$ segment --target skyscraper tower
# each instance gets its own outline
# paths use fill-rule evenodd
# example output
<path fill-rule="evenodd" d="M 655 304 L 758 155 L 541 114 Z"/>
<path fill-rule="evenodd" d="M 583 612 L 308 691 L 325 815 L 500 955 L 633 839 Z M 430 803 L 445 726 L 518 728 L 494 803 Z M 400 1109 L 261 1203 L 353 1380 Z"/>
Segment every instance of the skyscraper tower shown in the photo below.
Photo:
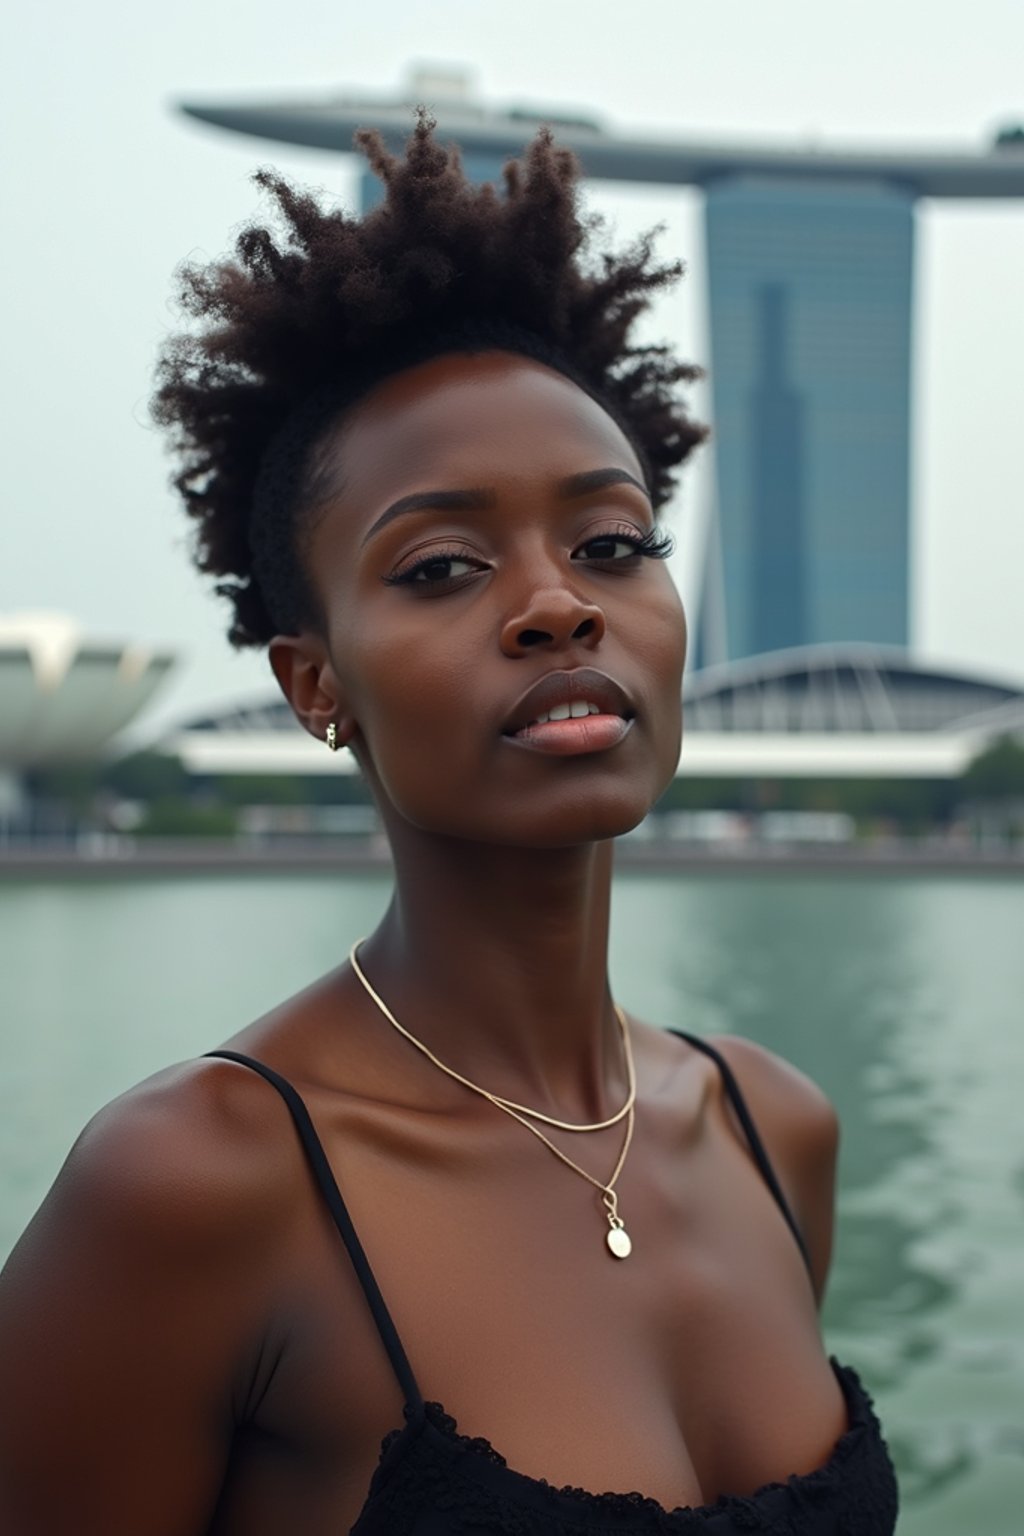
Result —
<path fill-rule="evenodd" d="M 593 178 L 704 189 L 710 319 L 716 507 L 710 520 L 696 647 L 698 665 L 818 642 L 866 641 L 906 646 L 909 635 L 911 332 L 915 203 L 918 198 L 1024 198 L 1024 132 L 1011 128 L 984 152 L 848 152 L 653 140 L 608 133 L 592 120 L 522 109 L 497 112 L 474 101 L 458 71 L 413 80 L 403 100 L 336 99 L 316 104 L 185 105 L 186 113 L 223 128 L 304 145 L 350 151 L 356 129 L 375 126 L 394 150 L 408 137 L 415 102 L 433 102 L 441 136 L 461 145 L 469 174 L 487 180 L 546 121 Z M 364 176 L 364 197 L 374 198 L 376 184 Z"/>
<path fill-rule="evenodd" d="M 906 646 L 908 634 L 910 356 L 914 196 L 890 184 L 739 175 L 710 182 L 706 194 L 713 414 L 719 449 L 716 460 L 721 574 L 719 589 L 708 580 L 702 637 L 705 653 L 716 628 L 730 658 L 819 641 L 865 640 Z M 714 601 L 724 599 L 724 616 L 713 613 Z"/>

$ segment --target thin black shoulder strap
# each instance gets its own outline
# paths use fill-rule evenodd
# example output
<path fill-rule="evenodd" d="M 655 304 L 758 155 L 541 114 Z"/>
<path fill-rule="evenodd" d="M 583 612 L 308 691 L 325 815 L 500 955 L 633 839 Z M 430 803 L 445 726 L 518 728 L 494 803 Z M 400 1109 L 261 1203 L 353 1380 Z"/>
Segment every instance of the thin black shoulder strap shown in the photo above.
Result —
<path fill-rule="evenodd" d="M 260 1075 L 276 1089 L 289 1109 L 317 1184 L 325 1200 L 347 1250 L 383 1343 L 408 1405 L 419 1407 L 422 1403 L 422 1396 L 404 1349 L 348 1212 L 305 1103 L 290 1082 L 260 1061 L 229 1050 L 216 1050 L 204 1054 L 209 1057 L 226 1059 L 248 1067 Z"/>
<path fill-rule="evenodd" d="M 681 1030 L 674 1029 L 670 1032 L 684 1039 L 716 1061 L 721 1073 L 727 1093 L 736 1111 L 756 1163 L 792 1232 L 813 1282 L 813 1273 L 807 1248 L 778 1180 L 731 1067 L 719 1051 L 706 1040 Z"/>

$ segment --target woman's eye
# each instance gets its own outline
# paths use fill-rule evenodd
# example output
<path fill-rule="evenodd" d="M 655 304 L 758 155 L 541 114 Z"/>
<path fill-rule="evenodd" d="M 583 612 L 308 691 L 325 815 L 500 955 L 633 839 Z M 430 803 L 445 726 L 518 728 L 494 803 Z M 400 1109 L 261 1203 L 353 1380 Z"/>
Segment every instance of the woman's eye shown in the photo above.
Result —
<path fill-rule="evenodd" d="M 412 580 L 426 584 L 450 580 L 469 572 L 475 568 L 469 561 L 452 556 L 437 556 L 421 562 L 409 573 Z"/>
<path fill-rule="evenodd" d="M 619 535 L 604 535 L 592 539 L 582 546 L 581 553 L 585 558 L 601 561 L 621 559 L 638 554 L 638 540 Z"/>
<path fill-rule="evenodd" d="M 417 585 L 423 587 L 441 587 L 461 579 L 482 569 L 479 562 L 456 554 L 439 553 L 419 559 L 393 575 L 383 578 L 388 585 Z"/>

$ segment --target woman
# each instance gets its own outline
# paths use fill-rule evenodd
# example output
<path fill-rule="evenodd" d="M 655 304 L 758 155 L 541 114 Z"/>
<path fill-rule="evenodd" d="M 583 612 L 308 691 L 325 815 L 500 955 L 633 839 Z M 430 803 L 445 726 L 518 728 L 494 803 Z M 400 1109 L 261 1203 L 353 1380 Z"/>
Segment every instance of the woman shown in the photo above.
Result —
<path fill-rule="evenodd" d="M 693 371 L 629 335 L 649 296 L 677 274 L 653 264 L 649 245 L 587 265 L 572 160 L 541 133 L 499 197 L 472 187 L 421 118 L 403 161 L 363 136 L 388 197 L 362 222 L 329 212 L 265 174 L 288 231 L 245 230 L 233 261 L 185 274 L 185 303 L 201 324 L 164 357 L 157 411 L 184 460 L 178 482 L 197 527 L 197 561 L 234 605 L 233 642 L 268 646 L 273 672 L 302 725 L 331 748 L 350 747 L 371 787 L 394 852 L 395 896 L 379 928 L 335 970 L 203 1059 L 164 1070 L 106 1108 L 85 1130 L 0 1283 L 0 1527 L 11 1536 L 330 1536 L 377 1533 L 789 1532 L 881 1536 L 894 1527 L 896 1488 L 877 1422 L 855 1373 L 825 1357 L 817 1317 L 830 1257 L 837 1119 L 820 1090 L 773 1054 L 737 1037 L 707 1042 L 629 1020 L 612 1002 L 606 965 L 612 838 L 635 827 L 669 783 L 678 760 L 685 625 L 655 518 L 678 466 L 703 435 L 672 397 Z"/>

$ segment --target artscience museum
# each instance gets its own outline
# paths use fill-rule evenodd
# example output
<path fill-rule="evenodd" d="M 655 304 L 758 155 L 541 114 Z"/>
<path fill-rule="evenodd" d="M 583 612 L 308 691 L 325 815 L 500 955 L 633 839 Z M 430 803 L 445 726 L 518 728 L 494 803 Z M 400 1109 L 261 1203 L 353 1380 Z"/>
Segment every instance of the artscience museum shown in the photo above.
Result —
<path fill-rule="evenodd" d="M 52 613 L 28 612 L 0 617 L 0 811 L 15 809 L 21 798 L 24 775 L 36 769 L 92 761 L 117 750 L 117 739 L 146 706 L 175 665 L 171 652 L 88 635 L 68 616 Z"/>

